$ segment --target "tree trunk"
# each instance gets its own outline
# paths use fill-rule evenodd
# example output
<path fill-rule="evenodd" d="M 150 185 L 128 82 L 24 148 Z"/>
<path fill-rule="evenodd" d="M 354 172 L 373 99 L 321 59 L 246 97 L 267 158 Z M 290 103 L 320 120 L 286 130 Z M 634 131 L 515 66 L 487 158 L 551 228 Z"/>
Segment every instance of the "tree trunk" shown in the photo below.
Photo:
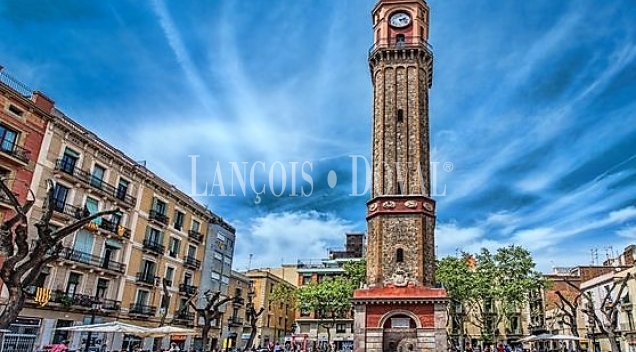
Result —
<path fill-rule="evenodd" d="M 202 328 L 202 345 L 203 351 L 209 351 L 211 350 L 209 344 L 209 332 L 211 328 L 211 321 L 209 321 L 205 316 L 204 319 L 204 324 Z"/>
<path fill-rule="evenodd" d="M 612 352 L 620 352 L 615 333 L 612 331 L 608 331 L 607 334 L 608 340 L 609 340 Z"/>
<path fill-rule="evenodd" d="M 257 321 L 257 320 L 252 319 L 250 322 L 251 330 L 249 338 L 245 346 L 247 346 L 244 348 L 249 349 L 253 347 L 253 345 L 252 347 L 256 335 L 257 329 L 256 325 Z"/>
<path fill-rule="evenodd" d="M 25 303 L 25 295 L 21 285 L 9 282 L 5 283 L 9 294 L 8 303 L 7 301 L 6 307 L 0 316 L 0 329 L 7 329 L 12 322 L 18 317 Z"/>

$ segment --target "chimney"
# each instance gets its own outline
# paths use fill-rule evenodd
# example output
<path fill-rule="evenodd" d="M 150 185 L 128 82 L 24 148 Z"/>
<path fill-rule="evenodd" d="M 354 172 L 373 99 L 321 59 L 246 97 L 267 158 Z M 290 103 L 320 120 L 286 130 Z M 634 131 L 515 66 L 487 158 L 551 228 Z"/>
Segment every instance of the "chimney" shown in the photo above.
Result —
<path fill-rule="evenodd" d="M 34 91 L 32 96 L 32 100 L 37 107 L 50 114 L 54 106 L 55 102 L 41 92 L 39 91 Z"/>

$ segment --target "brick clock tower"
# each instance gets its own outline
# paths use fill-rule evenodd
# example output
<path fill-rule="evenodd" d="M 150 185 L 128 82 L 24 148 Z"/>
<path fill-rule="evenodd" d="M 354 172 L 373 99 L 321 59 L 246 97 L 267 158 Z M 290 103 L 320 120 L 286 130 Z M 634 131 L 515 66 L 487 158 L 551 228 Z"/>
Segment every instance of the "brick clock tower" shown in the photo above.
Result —
<path fill-rule="evenodd" d="M 374 34 L 374 44 L 369 53 L 369 62 L 374 88 L 372 198 L 367 204 L 368 239 L 367 262 L 367 286 L 354 292 L 354 352 L 380 352 L 445 351 L 447 346 L 446 323 L 446 307 L 448 301 L 445 290 L 435 287 L 434 271 L 435 257 L 434 233 L 435 223 L 435 202 L 430 196 L 430 158 L 428 92 L 432 83 L 433 55 L 428 43 L 429 29 L 429 8 L 424 0 L 379 0 L 372 11 Z"/>

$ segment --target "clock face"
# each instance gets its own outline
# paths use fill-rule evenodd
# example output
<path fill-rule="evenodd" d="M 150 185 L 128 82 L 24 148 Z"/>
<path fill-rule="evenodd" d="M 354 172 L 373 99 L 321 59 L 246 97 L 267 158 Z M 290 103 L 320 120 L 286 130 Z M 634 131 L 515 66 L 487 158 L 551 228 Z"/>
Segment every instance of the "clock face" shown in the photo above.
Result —
<path fill-rule="evenodd" d="M 389 22 L 391 26 L 401 28 L 409 25 L 411 21 L 410 17 L 407 13 L 403 12 L 397 12 L 392 15 L 391 16 Z"/>

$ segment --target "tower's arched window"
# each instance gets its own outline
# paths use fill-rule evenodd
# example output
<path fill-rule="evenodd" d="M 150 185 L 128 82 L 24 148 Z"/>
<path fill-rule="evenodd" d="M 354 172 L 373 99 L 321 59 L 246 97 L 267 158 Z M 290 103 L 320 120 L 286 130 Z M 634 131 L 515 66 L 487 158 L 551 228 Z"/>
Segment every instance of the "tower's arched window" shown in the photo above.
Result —
<path fill-rule="evenodd" d="M 396 262 L 398 263 L 402 263 L 404 259 L 403 256 L 403 250 L 402 248 L 398 248 L 396 252 Z"/>
<path fill-rule="evenodd" d="M 398 123 L 402 123 L 403 121 L 403 110 L 401 109 L 400 108 L 397 112 L 397 121 Z"/>
<path fill-rule="evenodd" d="M 396 37 L 396 42 L 398 45 L 401 44 L 405 44 L 405 35 L 403 34 L 397 34 Z"/>

